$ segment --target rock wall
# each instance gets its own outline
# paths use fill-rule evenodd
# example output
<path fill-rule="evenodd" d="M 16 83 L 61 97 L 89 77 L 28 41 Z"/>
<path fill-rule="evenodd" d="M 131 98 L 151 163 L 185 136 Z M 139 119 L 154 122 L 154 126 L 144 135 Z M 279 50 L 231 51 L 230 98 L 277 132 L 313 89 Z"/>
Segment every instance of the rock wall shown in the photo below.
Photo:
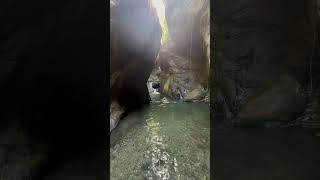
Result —
<path fill-rule="evenodd" d="M 212 24 L 215 37 L 214 36 L 215 45 L 213 51 L 214 60 L 212 74 L 213 78 L 212 87 L 214 91 L 214 95 L 210 101 L 214 104 L 212 112 L 218 116 L 222 114 L 224 118 L 227 122 L 234 122 L 242 124 L 262 124 L 276 121 L 282 123 L 294 120 L 302 113 L 306 106 L 307 99 L 303 93 L 303 89 L 310 89 L 310 61 L 312 60 L 312 71 L 314 90 L 316 83 L 316 75 L 319 69 L 319 55 L 318 50 L 319 46 L 317 25 L 318 23 L 318 16 L 315 1 L 304 1 L 296 0 L 290 1 L 268 0 L 257 1 L 251 0 L 242 0 L 238 1 L 226 0 L 219 0 L 214 3 L 212 11 L 213 15 L 213 20 Z"/>
<path fill-rule="evenodd" d="M 91 150 L 100 143 L 104 145 L 107 137 L 106 128 L 106 90 L 106 65 L 104 43 L 105 45 L 104 24 L 104 10 L 103 3 L 90 1 L 54 1 L 50 2 L 13 0 L 9 3 L 4 1 L 0 1 L 0 15 L 5 18 L 1 20 L 0 37 L 0 160 L 0 179 L 38 179 L 38 176 L 46 174 L 49 166 L 55 168 L 64 157 L 77 159 L 80 153 Z"/>
<path fill-rule="evenodd" d="M 118 1 L 110 0 L 110 38 L 110 53 L 111 51 L 110 60 L 110 74 L 111 104 L 114 104 L 110 108 L 110 130 L 115 126 L 121 116 L 122 112 L 126 111 L 133 108 L 150 101 L 147 85 L 147 81 L 154 66 L 154 63 L 159 50 L 162 32 L 158 17 L 155 10 L 151 5 L 150 0 L 138 0 L 134 1 L 130 0 L 124 0 Z"/>
<path fill-rule="evenodd" d="M 195 100 L 202 100 L 206 95 L 209 76 L 210 54 L 210 9 L 209 1 L 205 0 L 198 1 L 192 0 L 175 0 L 171 1 L 163 1 L 165 6 L 165 15 L 168 26 L 168 30 L 170 37 L 169 41 L 162 45 L 157 62 L 157 67 L 160 67 L 161 71 L 160 76 L 162 93 L 174 99 Z"/>

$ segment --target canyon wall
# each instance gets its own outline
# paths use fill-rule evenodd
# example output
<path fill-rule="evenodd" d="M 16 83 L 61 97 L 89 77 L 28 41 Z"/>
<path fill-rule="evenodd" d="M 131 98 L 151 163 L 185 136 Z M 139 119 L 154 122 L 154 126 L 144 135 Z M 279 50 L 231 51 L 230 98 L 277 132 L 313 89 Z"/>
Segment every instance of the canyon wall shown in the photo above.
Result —
<path fill-rule="evenodd" d="M 110 123 L 110 130 L 115 126 L 125 111 L 132 109 L 150 101 L 147 85 L 147 81 L 154 67 L 154 63 L 159 50 L 162 32 L 158 17 L 155 10 L 152 6 L 150 0 L 124 0 L 118 1 L 114 0 L 110 0 L 110 62 L 110 86 L 111 90 Z"/>
<path fill-rule="evenodd" d="M 159 81 L 161 81 L 161 88 L 162 94 L 176 100 L 182 99 L 188 101 L 197 101 L 205 99 L 208 95 L 209 65 L 210 67 L 210 2 L 206 0 L 197 1 L 193 0 L 189 0 L 185 1 L 181 0 L 174 0 L 170 1 L 164 1 L 165 11 L 165 16 L 168 27 L 169 37 L 169 41 L 163 44 L 160 50 L 153 76 L 158 76 Z"/>
<path fill-rule="evenodd" d="M 47 173 L 47 166 L 55 167 L 65 158 L 79 158 L 82 152 L 91 151 L 97 146 L 104 145 L 107 137 L 106 125 L 107 113 L 107 97 L 106 68 L 105 51 L 104 47 L 106 39 L 104 32 L 104 6 L 102 2 L 60 0 L 48 2 L 36 1 L 23 1 L 15 0 L 10 2 L 0 1 L 1 24 L 0 33 L 0 156 L 0 178 L 5 179 L 35 179 Z"/>
<path fill-rule="evenodd" d="M 233 1 L 229 0 L 217 0 L 211 10 L 213 14 L 213 20 L 212 24 L 215 45 L 212 52 L 214 57 L 212 73 L 213 80 L 211 84 L 214 94 L 211 100 L 214 114 L 218 117 L 222 115 L 225 121 L 245 125 L 261 124 L 268 122 L 286 123 L 299 117 L 306 108 L 308 99 L 308 92 L 311 92 L 310 83 L 313 92 L 317 91 L 319 72 L 319 30 L 318 25 L 319 19 L 315 2 L 295 0 L 291 1 L 267 0 L 258 1 L 250 0 Z"/>

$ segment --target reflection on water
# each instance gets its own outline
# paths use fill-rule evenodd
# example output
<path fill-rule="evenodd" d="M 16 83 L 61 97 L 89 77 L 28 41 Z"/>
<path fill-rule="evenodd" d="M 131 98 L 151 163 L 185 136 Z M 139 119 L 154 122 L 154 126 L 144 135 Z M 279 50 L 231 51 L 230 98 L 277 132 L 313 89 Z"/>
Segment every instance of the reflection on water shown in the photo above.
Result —
<path fill-rule="evenodd" d="M 151 176 L 153 174 L 152 173 L 156 175 L 160 178 L 166 180 L 170 178 L 169 169 L 170 156 L 166 150 L 166 144 L 163 143 L 163 138 L 161 137 L 160 130 L 160 124 L 154 120 L 154 117 L 153 112 L 146 116 L 151 118 L 146 119 L 146 126 L 145 126 L 150 135 L 146 139 L 147 144 L 149 144 L 152 148 L 151 156 L 152 162 L 151 171 L 149 170 L 147 175 Z M 150 152 L 146 152 L 149 154 L 150 156 Z M 149 157 L 148 155 L 147 158 Z"/>
<path fill-rule="evenodd" d="M 209 123 L 209 108 L 207 104 L 199 103 L 178 103 L 174 104 L 169 104 L 151 105 L 144 108 L 138 112 L 132 113 L 121 122 L 118 128 L 117 127 L 111 135 L 111 148 L 110 152 L 111 164 L 111 179 L 161 179 L 165 180 L 170 179 L 209 179 Z"/>

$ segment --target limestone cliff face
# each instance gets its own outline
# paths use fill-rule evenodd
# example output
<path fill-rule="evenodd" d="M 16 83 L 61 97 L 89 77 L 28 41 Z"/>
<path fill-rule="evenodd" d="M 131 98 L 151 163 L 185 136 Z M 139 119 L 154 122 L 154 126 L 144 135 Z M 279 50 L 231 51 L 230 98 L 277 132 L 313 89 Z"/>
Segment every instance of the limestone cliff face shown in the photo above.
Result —
<path fill-rule="evenodd" d="M 168 27 L 168 31 L 170 36 L 170 40 L 162 45 L 157 62 L 158 67 L 160 67 L 161 71 L 160 75 L 162 92 L 165 95 L 175 99 L 183 98 L 186 100 L 199 100 L 205 98 L 209 75 L 210 53 L 210 6 L 209 1 L 203 0 L 173 0 L 169 1 L 163 1 L 165 6 L 165 15 Z"/>
<path fill-rule="evenodd" d="M 248 0 L 233 1 L 231 0 L 217 0 L 212 10 L 214 23 L 212 22 L 215 38 L 214 37 L 215 45 L 212 53 L 214 58 L 212 74 L 214 81 L 212 81 L 212 89 L 216 90 L 211 100 L 215 107 L 212 111 L 217 114 L 222 113 L 226 119 L 236 119 L 241 123 L 252 123 L 268 121 L 276 121 L 287 122 L 293 120 L 299 116 L 306 106 L 306 99 L 301 92 L 302 89 L 310 87 L 310 61 L 313 61 L 313 69 L 312 73 L 314 84 L 319 67 L 315 62 L 319 63 L 318 38 L 318 16 L 315 2 L 311 1 L 303 1 L 295 0 L 291 1 L 265 0 L 260 1 Z"/>
<path fill-rule="evenodd" d="M 122 0 L 120 1 L 110 0 L 110 6 L 111 10 L 110 19 L 110 54 L 110 77 L 111 99 L 112 108 L 110 110 L 110 126 L 113 126 L 118 120 L 121 113 L 117 112 L 112 109 L 121 109 L 124 111 L 147 102 L 151 100 L 150 99 L 146 83 L 153 68 L 155 60 L 159 50 L 162 32 L 158 17 L 155 10 L 151 5 L 150 0 Z"/>

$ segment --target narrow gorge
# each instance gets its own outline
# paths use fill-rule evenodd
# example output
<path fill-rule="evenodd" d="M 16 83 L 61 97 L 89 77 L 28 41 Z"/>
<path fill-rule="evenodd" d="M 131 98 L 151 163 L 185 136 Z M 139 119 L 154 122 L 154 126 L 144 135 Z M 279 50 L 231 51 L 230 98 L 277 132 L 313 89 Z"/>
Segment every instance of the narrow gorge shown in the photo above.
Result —
<path fill-rule="evenodd" d="M 320 0 L 123 0 L 96 1 L 88 0 L 59 0 L 47 2 L 36 0 L 0 1 L 1 26 L 0 31 L 0 180 L 99 180 L 103 179 L 122 180 L 175 180 L 208 180 L 320 180 Z"/>
<path fill-rule="evenodd" d="M 210 43 L 210 5 L 208 0 L 195 1 L 191 0 L 185 1 L 139 0 L 135 1 L 125 0 L 110 0 L 111 57 L 110 84 L 111 88 L 110 117 L 110 151 L 111 179 L 170 179 L 174 178 L 187 179 L 209 179 L 210 163 L 210 142 L 209 105 L 210 91 L 209 87 Z"/>

